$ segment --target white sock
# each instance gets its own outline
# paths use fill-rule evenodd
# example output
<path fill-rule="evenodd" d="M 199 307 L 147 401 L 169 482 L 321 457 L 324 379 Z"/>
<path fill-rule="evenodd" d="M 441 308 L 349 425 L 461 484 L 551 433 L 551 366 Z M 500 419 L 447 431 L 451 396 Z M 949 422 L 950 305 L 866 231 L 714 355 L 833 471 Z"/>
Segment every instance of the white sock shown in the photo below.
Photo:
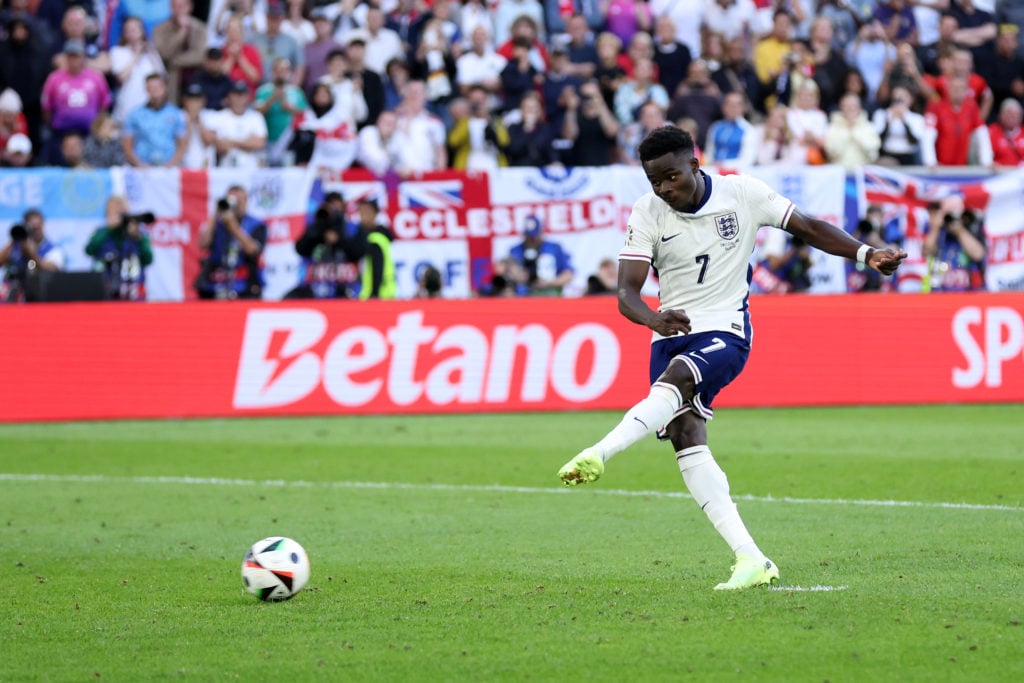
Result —
<path fill-rule="evenodd" d="M 676 411 L 682 407 L 682 396 L 676 387 L 662 383 L 654 383 L 648 396 L 632 407 L 625 415 L 619 424 L 594 446 L 601 451 L 603 460 L 607 461 L 616 454 L 650 434 L 655 433 L 671 420 Z"/>
<path fill-rule="evenodd" d="M 715 528 L 735 553 L 749 555 L 759 559 L 765 558 L 753 540 L 740 517 L 736 506 L 730 497 L 729 484 L 725 474 L 714 459 L 710 450 L 705 444 L 681 450 L 677 454 L 677 461 L 686 486 L 697 503 L 704 511 Z"/>

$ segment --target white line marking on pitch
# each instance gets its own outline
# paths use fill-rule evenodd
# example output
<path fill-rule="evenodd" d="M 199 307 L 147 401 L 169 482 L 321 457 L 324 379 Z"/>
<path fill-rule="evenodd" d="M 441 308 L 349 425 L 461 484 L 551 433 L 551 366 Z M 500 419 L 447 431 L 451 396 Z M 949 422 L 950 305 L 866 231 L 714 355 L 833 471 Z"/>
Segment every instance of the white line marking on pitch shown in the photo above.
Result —
<path fill-rule="evenodd" d="M 593 488 L 578 493 L 558 485 L 547 488 L 489 485 L 424 484 L 396 482 L 366 482 L 336 481 L 320 482 L 297 480 L 256 480 L 229 478 L 207 478 L 180 476 L 152 476 L 118 477 L 102 475 L 68 475 L 0 473 L 0 481 L 24 482 L 111 483 L 135 484 L 210 485 L 250 487 L 259 486 L 271 487 L 431 490 L 438 491 L 549 494 L 602 495 L 612 496 L 693 499 L 688 493 L 674 492 Z M 822 499 L 745 495 L 733 495 L 734 500 L 753 502 L 782 503 L 798 505 L 853 505 L 860 506 L 1024 512 L 1024 506 L 939 502 L 853 499 Z"/>
<path fill-rule="evenodd" d="M 836 586 L 820 585 L 816 585 L 807 587 L 801 586 L 791 586 L 778 585 L 774 586 L 769 586 L 767 590 L 785 592 L 830 592 L 843 591 L 849 588 L 845 585 Z"/>

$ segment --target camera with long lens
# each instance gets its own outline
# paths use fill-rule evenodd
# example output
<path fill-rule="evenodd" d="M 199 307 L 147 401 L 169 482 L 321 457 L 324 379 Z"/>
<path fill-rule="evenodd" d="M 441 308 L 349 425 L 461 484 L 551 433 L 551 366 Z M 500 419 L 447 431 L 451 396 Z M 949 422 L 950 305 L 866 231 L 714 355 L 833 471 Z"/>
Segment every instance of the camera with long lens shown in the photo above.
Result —
<path fill-rule="evenodd" d="M 237 200 L 232 195 L 228 195 L 217 200 L 216 207 L 218 212 L 223 213 L 234 210 L 237 205 Z"/>
<path fill-rule="evenodd" d="M 152 224 L 155 220 L 155 215 L 151 212 L 143 212 L 135 214 L 122 214 L 121 223 L 120 228 L 126 228 L 133 222 L 141 225 L 146 224 Z"/>
<path fill-rule="evenodd" d="M 10 227 L 10 238 L 12 242 L 23 242 L 27 240 L 28 236 L 27 228 L 24 225 L 16 224 Z"/>

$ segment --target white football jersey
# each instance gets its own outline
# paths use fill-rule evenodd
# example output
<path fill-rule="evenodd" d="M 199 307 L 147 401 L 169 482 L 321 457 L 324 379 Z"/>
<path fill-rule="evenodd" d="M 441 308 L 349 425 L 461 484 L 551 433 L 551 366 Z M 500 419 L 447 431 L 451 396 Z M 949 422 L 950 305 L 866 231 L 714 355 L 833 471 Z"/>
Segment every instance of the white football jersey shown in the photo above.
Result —
<path fill-rule="evenodd" d="M 656 269 L 659 281 L 660 310 L 684 310 L 691 320 L 691 332 L 724 331 L 749 339 L 747 308 L 751 269 L 750 262 L 758 230 L 762 226 L 784 228 L 796 207 L 758 178 L 741 175 L 718 176 L 704 173 L 707 189 L 704 201 L 694 213 L 677 212 L 651 192 L 644 195 L 634 204 L 629 220 L 626 242 L 619 254 L 620 260 L 646 261 Z M 663 338 L 655 332 L 654 340 Z"/>

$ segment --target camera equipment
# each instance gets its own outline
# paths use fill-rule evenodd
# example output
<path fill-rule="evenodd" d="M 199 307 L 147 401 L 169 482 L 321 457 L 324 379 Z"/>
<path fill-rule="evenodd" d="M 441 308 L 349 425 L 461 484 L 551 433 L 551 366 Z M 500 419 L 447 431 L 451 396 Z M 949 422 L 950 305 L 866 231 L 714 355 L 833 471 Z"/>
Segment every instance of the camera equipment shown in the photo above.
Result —
<path fill-rule="evenodd" d="M 141 212 L 143 213 L 131 214 L 122 214 L 122 225 L 126 226 L 128 223 L 135 222 L 141 224 L 150 224 L 155 222 L 155 215 L 151 212 Z"/>
<path fill-rule="evenodd" d="M 218 200 L 216 205 L 218 212 L 226 212 L 235 208 L 237 204 L 236 199 L 232 196 L 228 195 Z"/>
<path fill-rule="evenodd" d="M 25 241 L 28 237 L 27 229 L 22 224 L 16 224 L 10 227 L 10 237 L 12 241 L 17 242 Z"/>

